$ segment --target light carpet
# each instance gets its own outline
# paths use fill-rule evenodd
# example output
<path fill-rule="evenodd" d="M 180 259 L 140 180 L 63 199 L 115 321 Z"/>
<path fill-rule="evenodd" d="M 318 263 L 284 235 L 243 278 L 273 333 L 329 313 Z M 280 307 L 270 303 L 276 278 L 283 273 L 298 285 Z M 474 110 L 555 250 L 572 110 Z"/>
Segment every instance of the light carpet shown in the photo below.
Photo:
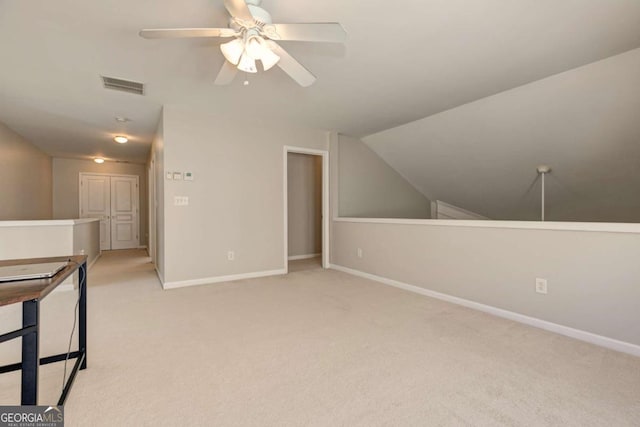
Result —
<path fill-rule="evenodd" d="M 282 276 L 162 291 L 149 260 L 141 251 L 106 252 L 89 273 L 88 312 L 89 330 L 88 369 L 80 372 L 65 408 L 66 426 L 376 426 L 380 425 L 505 426 L 640 426 L 640 359 L 482 313 L 335 271 L 304 269 Z M 43 302 L 42 354 L 65 350 L 76 296 L 68 291 L 49 295 Z M 40 403 L 54 402 L 60 390 L 62 367 L 60 363 L 42 368 Z M 0 404 L 16 404 L 19 398 L 18 373 L 0 375 Z M 0 364 L 20 360 L 16 343 L 0 346 Z M 3 332 L 19 324 L 19 313 L 6 308 L 0 311 Z"/>

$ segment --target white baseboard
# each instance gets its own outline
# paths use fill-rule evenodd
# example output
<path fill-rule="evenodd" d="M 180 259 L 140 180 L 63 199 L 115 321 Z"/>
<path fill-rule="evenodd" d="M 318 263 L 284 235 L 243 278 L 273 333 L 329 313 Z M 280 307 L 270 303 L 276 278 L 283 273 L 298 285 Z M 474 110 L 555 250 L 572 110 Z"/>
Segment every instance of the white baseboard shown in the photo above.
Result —
<path fill-rule="evenodd" d="M 162 287 L 163 287 L 164 290 L 164 283 L 165 283 L 163 275 L 162 275 L 157 266 L 158 265 L 154 263 L 154 269 Z"/>
<path fill-rule="evenodd" d="M 323 254 L 319 253 L 315 253 L 313 254 L 297 255 L 293 256 L 289 256 L 288 259 L 289 261 L 298 260 L 309 259 L 321 256 Z"/>
<path fill-rule="evenodd" d="M 331 264 L 330 268 L 350 274 L 368 279 L 405 290 L 452 303 L 491 314 L 500 317 L 539 328 L 610 349 L 640 357 L 640 346 L 638 345 L 614 339 L 550 322 L 491 306 L 430 290 L 391 279 L 364 272 L 335 264 Z"/>
<path fill-rule="evenodd" d="M 89 263 L 87 269 L 90 270 L 95 264 L 101 256 L 102 255 L 102 251 L 101 250 L 91 263 Z"/>
<path fill-rule="evenodd" d="M 233 281 L 237 280 L 257 278 L 271 276 L 287 274 L 285 269 L 278 269 L 280 270 L 275 270 L 238 274 L 234 275 L 220 276 L 205 278 L 182 281 L 168 282 L 164 282 L 161 277 L 162 286 L 166 290 L 186 287 Z"/>

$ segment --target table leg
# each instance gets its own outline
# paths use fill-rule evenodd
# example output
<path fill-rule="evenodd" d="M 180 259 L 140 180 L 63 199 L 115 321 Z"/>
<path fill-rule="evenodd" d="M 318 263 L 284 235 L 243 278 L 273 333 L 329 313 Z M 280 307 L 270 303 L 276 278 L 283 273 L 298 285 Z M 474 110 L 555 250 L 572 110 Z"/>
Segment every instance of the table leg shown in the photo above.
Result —
<path fill-rule="evenodd" d="M 35 329 L 22 337 L 22 358 L 21 381 L 21 405 L 36 405 L 38 396 L 38 376 L 39 354 L 39 301 L 36 299 L 23 302 L 23 328 L 35 326 Z"/>
<path fill-rule="evenodd" d="M 84 353 L 84 359 L 79 368 L 82 370 L 87 368 L 87 327 L 86 323 L 87 317 L 86 305 L 87 299 L 87 276 L 86 272 L 87 268 L 86 260 L 79 269 L 79 290 L 80 294 L 79 313 L 79 352 Z"/>

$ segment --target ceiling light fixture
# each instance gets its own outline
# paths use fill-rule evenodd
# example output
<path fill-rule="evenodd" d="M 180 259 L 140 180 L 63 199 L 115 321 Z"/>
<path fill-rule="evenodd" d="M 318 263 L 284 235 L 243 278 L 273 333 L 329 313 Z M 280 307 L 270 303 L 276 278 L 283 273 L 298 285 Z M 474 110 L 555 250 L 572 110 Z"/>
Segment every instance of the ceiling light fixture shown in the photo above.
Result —
<path fill-rule="evenodd" d="M 126 117 L 116 116 L 115 119 L 116 121 L 122 123 L 129 122 L 132 120 Z"/>
<path fill-rule="evenodd" d="M 231 17 L 228 28 L 180 28 L 144 29 L 139 32 L 140 36 L 148 39 L 193 38 L 203 37 L 226 40 L 219 46 L 226 59 L 215 80 L 215 85 L 227 85 L 232 83 L 239 69 L 248 73 L 256 73 L 255 62 L 262 61 L 263 70 L 268 70 L 276 64 L 287 74 L 303 87 L 309 86 L 315 82 L 315 76 L 285 51 L 277 42 L 293 41 L 335 43 L 344 43 L 346 39 L 346 32 L 340 24 L 335 22 L 280 24 L 274 24 L 271 15 L 261 5 L 263 0 L 224 0 L 224 4 Z M 250 58 L 244 56 L 248 54 Z"/>
<path fill-rule="evenodd" d="M 273 52 L 266 44 L 264 38 L 258 35 L 252 35 L 247 40 L 245 50 L 248 55 L 255 60 L 262 60 L 264 70 L 267 71 L 278 63 L 281 58 Z"/>
<path fill-rule="evenodd" d="M 127 143 L 129 141 L 127 137 L 123 136 L 116 136 L 115 138 L 114 136 L 114 141 L 121 144 Z"/>
<path fill-rule="evenodd" d="M 274 66 L 280 61 L 280 57 L 268 48 L 266 46 L 260 59 L 263 65 L 264 70 L 266 71 L 270 69 Z"/>
<path fill-rule="evenodd" d="M 243 53 L 241 57 L 237 67 L 238 69 L 247 73 L 257 73 L 257 69 L 255 61 L 250 55 L 245 52 L 246 53 Z"/>
<path fill-rule="evenodd" d="M 256 61 L 261 60 L 265 71 L 269 70 L 280 61 L 280 57 L 273 52 L 267 45 L 264 39 L 257 30 L 253 29 L 246 32 L 241 36 L 227 43 L 220 45 L 220 48 L 226 60 L 232 64 L 237 66 L 238 69 L 247 73 L 257 73 Z"/>
<path fill-rule="evenodd" d="M 228 61 L 234 65 L 238 65 L 241 57 L 244 51 L 244 44 L 242 39 L 237 38 L 227 43 L 221 44 L 220 48 L 224 56 Z"/>
<path fill-rule="evenodd" d="M 94 162 L 98 164 L 101 164 L 105 162 L 105 159 L 101 158 L 94 158 Z"/>

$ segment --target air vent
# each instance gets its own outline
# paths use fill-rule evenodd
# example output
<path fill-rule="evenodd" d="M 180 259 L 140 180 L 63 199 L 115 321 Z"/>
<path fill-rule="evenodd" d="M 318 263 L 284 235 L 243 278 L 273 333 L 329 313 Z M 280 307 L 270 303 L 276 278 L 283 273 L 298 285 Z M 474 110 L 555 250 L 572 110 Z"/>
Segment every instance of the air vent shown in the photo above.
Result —
<path fill-rule="evenodd" d="M 117 90 L 140 95 L 144 95 L 144 84 L 136 82 L 114 78 L 111 77 L 101 76 L 103 81 L 104 86 L 106 89 L 110 89 Z"/>

